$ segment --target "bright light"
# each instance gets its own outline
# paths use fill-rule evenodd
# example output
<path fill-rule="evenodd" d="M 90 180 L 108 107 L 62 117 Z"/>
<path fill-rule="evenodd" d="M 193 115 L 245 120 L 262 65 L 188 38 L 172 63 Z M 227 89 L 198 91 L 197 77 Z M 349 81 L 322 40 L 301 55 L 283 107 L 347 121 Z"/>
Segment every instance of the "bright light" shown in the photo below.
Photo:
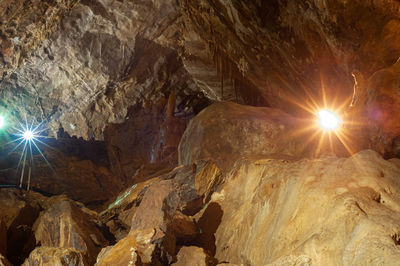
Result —
<path fill-rule="evenodd" d="M 34 137 L 34 133 L 30 130 L 28 130 L 23 133 L 23 138 L 28 141 L 32 140 Z"/>
<path fill-rule="evenodd" d="M 0 115 L 0 129 L 4 126 L 5 122 L 5 121 L 4 117 Z"/>
<path fill-rule="evenodd" d="M 326 110 L 320 110 L 318 113 L 318 119 L 319 124 L 324 130 L 328 130 L 328 131 L 332 130 L 336 130 L 340 126 L 341 122 L 340 118 L 333 112 L 325 109 Z"/>

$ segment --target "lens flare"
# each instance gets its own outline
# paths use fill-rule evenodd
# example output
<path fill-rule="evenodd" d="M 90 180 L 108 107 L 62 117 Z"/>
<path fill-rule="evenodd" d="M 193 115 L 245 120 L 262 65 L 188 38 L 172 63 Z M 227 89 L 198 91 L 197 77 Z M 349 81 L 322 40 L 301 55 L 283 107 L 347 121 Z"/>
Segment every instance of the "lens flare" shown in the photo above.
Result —
<path fill-rule="evenodd" d="M 30 130 L 28 130 L 23 133 L 23 138 L 28 141 L 32 140 L 34 137 L 34 133 Z"/>
<path fill-rule="evenodd" d="M 338 129 L 341 123 L 341 119 L 333 112 L 329 110 L 323 109 L 325 110 L 320 110 L 317 115 L 318 115 L 318 122 L 322 129 L 329 131 Z"/>

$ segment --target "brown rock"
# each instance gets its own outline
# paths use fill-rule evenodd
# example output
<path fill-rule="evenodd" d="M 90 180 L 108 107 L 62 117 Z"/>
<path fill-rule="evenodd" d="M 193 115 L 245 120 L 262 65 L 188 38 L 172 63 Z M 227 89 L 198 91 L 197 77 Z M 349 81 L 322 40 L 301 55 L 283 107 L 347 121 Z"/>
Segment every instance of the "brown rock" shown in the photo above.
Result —
<path fill-rule="evenodd" d="M 33 250 L 29 256 L 22 265 L 25 266 L 59 266 L 64 265 L 85 266 L 92 265 L 85 262 L 85 259 L 83 254 L 75 249 L 71 248 L 39 247 Z"/>
<path fill-rule="evenodd" d="M 177 262 L 171 265 L 178 266 L 184 266 L 188 265 L 199 266 L 204 266 L 211 265 L 210 263 L 211 261 L 209 257 L 202 248 L 191 246 L 189 247 L 183 246 L 178 253 L 177 258 Z"/>
<path fill-rule="evenodd" d="M 11 189 L 2 189 L 0 192 L 0 219 L 5 225 L 7 229 L 11 224 L 12 224 L 14 220 L 18 215 L 21 209 L 26 206 L 26 204 L 18 195 L 19 193 Z"/>
<path fill-rule="evenodd" d="M 171 228 L 173 235 L 176 237 L 178 242 L 183 243 L 187 243 L 191 241 L 196 237 L 199 232 L 199 231 L 195 223 L 193 218 L 187 216 L 178 211 L 174 214 L 174 215 L 172 219 Z"/>
<path fill-rule="evenodd" d="M 279 110 L 271 108 L 259 108 L 248 106 L 240 105 L 230 102 L 220 102 L 212 105 L 204 110 L 190 122 L 182 138 L 179 148 L 179 163 L 187 165 L 201 159 L 208 159 L 212 160 L 225 172 L 231 168 L 237 160 L 244 157 L 262 155 L 281 154 L 289 156 L 297 156 L 301 154 L 302 150 L 302 146 L 300 142 L 296 142 L 290 132 L 296 126 L 295 119 Z"/>
<path fill-rule="evenodd" d="M 52 139 L 46 139 L 46 144 L 52 148 L 42 145 L 41 150 L 50 164 L 43 160 L 42 156 L 36 152 L 33 159 L 34 165 L 31 177 L 30 189 L 53 195 L 65 194 L 71 199 L 82 202 L 87 206 L 96 209 L 116 195 L 123 189 L 123 182 L 119 178 L 112 174 L 103 158 L 108 156 L 104 148 L 104 154 L 99 153 L 97 157 L 89 152 L 85 153 L 84 149 L 78 144 L 81 143 L 88 145 L 87 149 L 100 150 L 101 144 L 95 145 L 91 145 L 87 142 L 73 141 L 67 145 L 60 141 Z M 0 177 L 0 183 L 19 185 L 21 170 L 14 168 L 6 171 Z M 16 151 L 7 156 L 4 163 L 1 159 L 1 163 L 12 165 L 18 163 L 20 155 L 20 151 Z M 23 182 L 23 187 L 27 186 L 27 168 Z M 11 151 L 14 147 L 10 145 L 4 150 L 7 152 Z M 12 215 L 12 212 L 3 215 L 8 216 Z M 87 159 L 91 155 L 93 161 Z M 76 149 L 76 151 L 69 151 L 69 149 Z M 10 202 L 6 204 L 14 204 Z"/>
<path fill-rule="evenodd" d="M 161 171 L 167 172 L 171 170 L 176 166 L 178 158 L 177 149 L 182 135 L 185 129 L 185 122 L 181 119 L 168 115 L 168 109 L 173 107 L 166 106 L 164 102 L 160 101 L 159 103 L 143 108 L 137 106 L 130 111 L 131 117 L 122 124 L 113 124 L 107 127 L 105 134 L 105 138 L 108 144 L 108 152 L 113 172 L 129 182 L 139 183 L 149 178 L 159 175 Z"/>
<path fill-rule="evenodd" d="M 204 199 L 203 202 L 205 203 L 209 201 L 211 195 L 217 187 L 217 186 L 221 184 L 223 180 L 223 176 L 220 169 L 213 163 L 211 162 L 207 162 L 205 166 L 196 174 L 195 179 L 195 186 L 196 190 L 199 195 L 204 195 Z"/>
<path fill-rule="evenodd" d="M 71 248 L 83 254 L 85 261 L 92 265 L 102 247 L 107 245 L 107 242 L 94 221 L 97 217 L 85 212 L 72 203 L 64 200 L 58 200 L 52 204 L 50 208 L 42 213 L 35 224 L 35 232 L 36 242 L 46 247 L 63 248 Z"/>
<path fill-rule="evenodd" d="M 400 259 L 399 241 L 400 215 L 400 187 L 398 181 L 400 170 L 397 163 L 383 160 L 375 151 L 367 150 L 348 158 L 325 157 L 311 160 L 305 159 L 294 161 L 271 159 L 266 159 L 248 162 L 237 166 L 225 180 L 225 184 L 219 192 L 215 192 L 209 205 L 219 206 L 222 217 L 215 233 L 216 259 L 237 264 L 266 265 L 281 265 L 287 262 L 303 263 L 319 265 L 366 265 L 370 264 L 389 265 L 396 265 Z"/>
<path fill-rule="evenodd" d="M 141 203 L 135 213 L 132 219 L 131 232 L 132 236 L 134 236 L 138 244 L 138 251 L 143 263 L 151 263 L 153 252 L 156 247 L 156 243 L 162 242 L 162 245 L 166 252 L 170 256 L 175 254 L 175 240 L 173 235 L 168 232 L 167 227 L 170 218 L 174 213 L 178 206 L 179 202 L 179 198 L 175 195 L 173 183 L 171 180 L 164 180 L 152 185 L 146 192 Z M 168 260 L 172 260 L 169 256 Z"/>
<path fill-rule="evenodd" d="M 0 254 L 0 266 L 12 266 L 12 265 L 4 256 Z"/>
<path fill-rule="evenodd" d="M 95 265 L 98 266 L 117 266 L 122 265 L 120 266 L 133 265 L 141 265 L 137 253 L 136 254 L 137 249 L 137 245 L 136 241 L 134 237 L 129 235 L 119 241 L 116 245 L 104 248 L 103 249 L 98 256 L 97 261 Z"/>
<path fill-rule="evenodd" d="M 122 192 L 114 201 L 110 203 L 107 209 L 100 213 L 100 220 L 110 228 L 111 233 L 113 233 L 117 240 L 124 238 L 128 233 L 131 227 L 132 218 L 137 208 L 140 204 L 143 198 L 144 193 L 149 186 L 155 182 L 160 180 L 157 178 L 152 178 L 152 179 L 136 184 Z"/>
<path fill-rule="evenodd" d="M 400 58 L 395 64 L 390 67 L 382 69 L 374 73 L 365 81 L 360 72 L 354 75 L 355 81 L 354 103 L 350 111 L 349 126 L 352 131 L 353 135 L 357 135 L 357 141 L 359 148 L 371 148 L 381 153 L 382 155 L 386 153 L 389 156 L 394 156 L 398 153 L 395 141 L 396 137 L 400 136 L 400 113 L 397 107 L 400 103 L 400 97 L 397 93 L 398 87 L 400 80 Z"/>
<path fill-rule="evenodd" d="M 17 189 L 0 189 L 0 220 L 3 224 L 0 229 L 0 249 L 4 250 L 1 253 L 5 255 L 10 262 L 17 265 L 23 263 L 24 260 L 35 247 L 35 241 L 32 227 L 40 212 L 40 208 L 39 204 L 45 198 L 41 195 L 33 192 L 28 193 Z"/>

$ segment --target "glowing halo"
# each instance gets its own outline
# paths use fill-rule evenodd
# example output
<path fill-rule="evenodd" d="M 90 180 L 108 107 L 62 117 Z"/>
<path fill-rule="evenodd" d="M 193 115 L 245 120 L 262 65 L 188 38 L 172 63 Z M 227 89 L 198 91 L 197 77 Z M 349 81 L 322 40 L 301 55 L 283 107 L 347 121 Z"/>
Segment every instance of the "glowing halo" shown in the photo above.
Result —
<path fill-rule="evenodd" d="M 20 147 L 22 147 L 22 150 L 17 167 L 17 172 L 21 171 L 20 178 L 19 188 L 22 188 L 23 181 L 27 173 L 27 184 L 26 188 L 29 192 L 30 187 L 31 175 L 33 171 L 34 163 L 34 152 L 38 152 L 47 164 L 51 170 L 55 171 L 41 150 L 38 145 L 39 143 L 48 147 L 52 148 L 40 139 L 49 137 L 40 134 L 48 128 L 43 128 L 43 122 L 35 126 L 33 120 L 29 125 L 26 120 L 25 124 L 20 123 L 17 127 L 13 126 L 13 128 L 17 133 L 13 135 L 17 138 L 5 144 L 15 143 L 15 146 L 10 153 L 16 150 Z"/>
<path fill-rule="evenodd" d="M 32 141 L 30 140 L 34 139 L 34 133 L 30 130 L 28 130 L 23 133 L 23 138 L 28 141 Z"/>
<path fill-rule="evenodd" d="M 328 131 L 337 130 L 342 122 L 340 118 L 332 111 L 325 109 L 318 111 L 317 115 L 318 117 L 318 122 L 321 128 L 324 130 Z"/>

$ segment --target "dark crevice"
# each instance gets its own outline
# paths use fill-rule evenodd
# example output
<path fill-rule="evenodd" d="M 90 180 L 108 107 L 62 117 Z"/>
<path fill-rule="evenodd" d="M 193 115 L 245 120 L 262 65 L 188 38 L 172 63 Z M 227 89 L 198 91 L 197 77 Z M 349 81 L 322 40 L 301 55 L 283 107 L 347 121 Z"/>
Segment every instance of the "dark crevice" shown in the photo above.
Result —
<path fill-rule="evenodd" d="M 400 234 L 398 233 L 396 233 L 391 236 L 391 237 L 393 240 L 395 244 L 396 245 L 400 245 Z"/>

